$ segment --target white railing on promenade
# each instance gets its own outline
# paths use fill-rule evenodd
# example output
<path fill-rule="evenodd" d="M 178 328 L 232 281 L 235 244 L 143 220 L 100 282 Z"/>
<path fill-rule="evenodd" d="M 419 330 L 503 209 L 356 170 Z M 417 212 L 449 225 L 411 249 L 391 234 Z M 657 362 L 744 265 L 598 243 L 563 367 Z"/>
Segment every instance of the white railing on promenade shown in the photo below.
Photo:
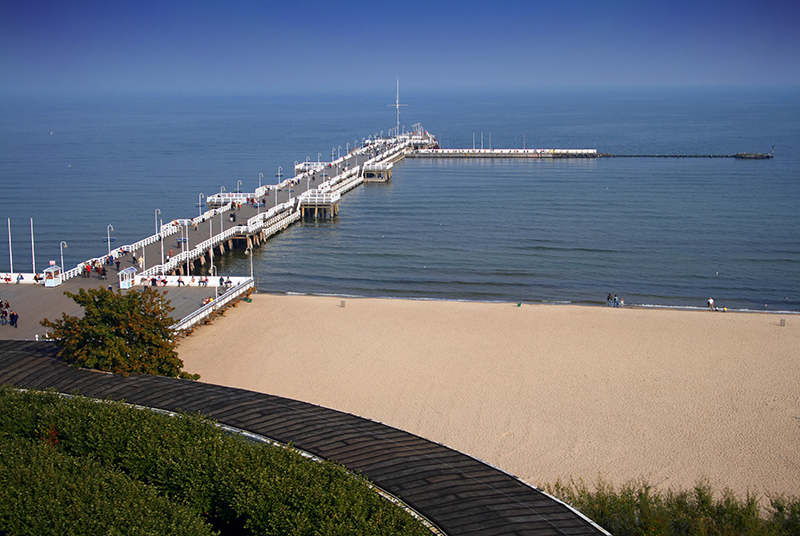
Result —
<path fill-rule="evenodd" d="M 253 278 L 246 278 L 246 279 L 216 298 L 214 300 L 188 315 L 173 325 L 172 328 L 175 331 L 183 331 L 188 329 L 200 322 L 222 307 L 236 299 L 250 289 L 255 287 L 255 282 Z"/>
<path fill-rule="evenodd" d="M 203 256 L 211 249 L 237 235 L 250 235 L 269 228 L 287 219 L 287 211 L 292 208 L 294 202 L 290 201 L 279 205 L 264 213 L 251 217 L 247 222 L 231 228 L 222 233 L 218 233 L 189 250 L 175 255 L 162 265 L 158 264 L 140 272 L 139 276 L 152 276 L 170 272 L 188 261 L 192 261 Z"/>

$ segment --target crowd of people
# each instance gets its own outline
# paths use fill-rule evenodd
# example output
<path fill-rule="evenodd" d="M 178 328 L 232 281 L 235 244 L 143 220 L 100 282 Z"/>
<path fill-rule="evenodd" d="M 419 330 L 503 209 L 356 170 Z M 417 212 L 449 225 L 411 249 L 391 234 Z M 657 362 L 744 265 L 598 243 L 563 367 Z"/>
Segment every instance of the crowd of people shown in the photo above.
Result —
<path fill-rule="evenodd" d="M 0 300 L 0 325 L 9 325 L 15 328 L 19 327 L 18 326 L 18 321 L 19 317 L 18 313 L 11 309 L 8 300 Z"/>

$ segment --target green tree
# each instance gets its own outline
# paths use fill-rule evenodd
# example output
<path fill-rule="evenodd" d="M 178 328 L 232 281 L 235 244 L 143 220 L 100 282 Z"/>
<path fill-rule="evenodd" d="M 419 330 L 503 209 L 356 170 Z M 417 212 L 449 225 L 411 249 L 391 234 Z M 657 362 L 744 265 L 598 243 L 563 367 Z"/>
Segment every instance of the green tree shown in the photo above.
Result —
<path fill-rule="evenodd" d="M 174 308 L 170 306 L 165 293 L 147 287 L 142 291 L 115 292 L 102 288 L 85 290 L 80 288 L 78 294 L 64 293 L 85 309 L 83 317 L 79 317 L 62 314 L 62 318 L 55 321 L 44 319 L 40 324 L 50 330 L 50 335 L 60 347 L 59 356 L 65 362 L 83 367 L 112 372 L 126 376 L 131 373 L 138 373 L 197 379 L 200 375 L 192 375 L 182 372 L 183 363 L 177 355 L 172 326 L 174 322 L 169 314 Z"/>

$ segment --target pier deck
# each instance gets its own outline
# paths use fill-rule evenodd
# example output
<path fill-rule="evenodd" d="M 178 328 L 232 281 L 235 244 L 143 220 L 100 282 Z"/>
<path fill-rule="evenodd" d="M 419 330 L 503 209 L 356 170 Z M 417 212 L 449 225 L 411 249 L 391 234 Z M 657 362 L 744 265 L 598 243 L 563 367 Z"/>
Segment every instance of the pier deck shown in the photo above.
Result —
<path fill-rule="evenodd" d="M 60 392 L 104 399 L 108 398 L 170 411 L 199 412 L 222 423 L 288 444 L 324 459 L 334 460 L 362 474 L 382 489 L 401 500 L 430 521 L 444 534 L 452 536 L 521 535 L 539 536 L 562 535 L 582 536 L 608 534 L 583 516 L 539 490 L 481 461 L 441 445 L 377 422 L 295 400 L 215 385 L 163 377 L 133 374 L 127 377 L 70 367 L 54 359 L 55 344 L 47 342 L 32 343 L 0 341 L 0 383 L 39 389 L 52 388 Z"/>

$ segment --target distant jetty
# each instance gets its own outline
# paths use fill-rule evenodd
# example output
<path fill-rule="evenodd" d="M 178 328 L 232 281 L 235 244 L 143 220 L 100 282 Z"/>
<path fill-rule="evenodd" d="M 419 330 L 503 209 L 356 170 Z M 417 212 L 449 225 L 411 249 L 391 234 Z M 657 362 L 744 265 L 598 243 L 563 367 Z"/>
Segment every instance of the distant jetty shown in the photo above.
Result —
<path fill-rule="evenodd" d="M 588 158 L 726 158 L 749 159 L 770 159 L 775 156 L 771 153 L 702 154 L 620 154 L 602 153 L 594 149 L 457 149 L 424 148 L 406 152 L 405 157 L 450 158 L 512 158 L 535 159 Z"/>

